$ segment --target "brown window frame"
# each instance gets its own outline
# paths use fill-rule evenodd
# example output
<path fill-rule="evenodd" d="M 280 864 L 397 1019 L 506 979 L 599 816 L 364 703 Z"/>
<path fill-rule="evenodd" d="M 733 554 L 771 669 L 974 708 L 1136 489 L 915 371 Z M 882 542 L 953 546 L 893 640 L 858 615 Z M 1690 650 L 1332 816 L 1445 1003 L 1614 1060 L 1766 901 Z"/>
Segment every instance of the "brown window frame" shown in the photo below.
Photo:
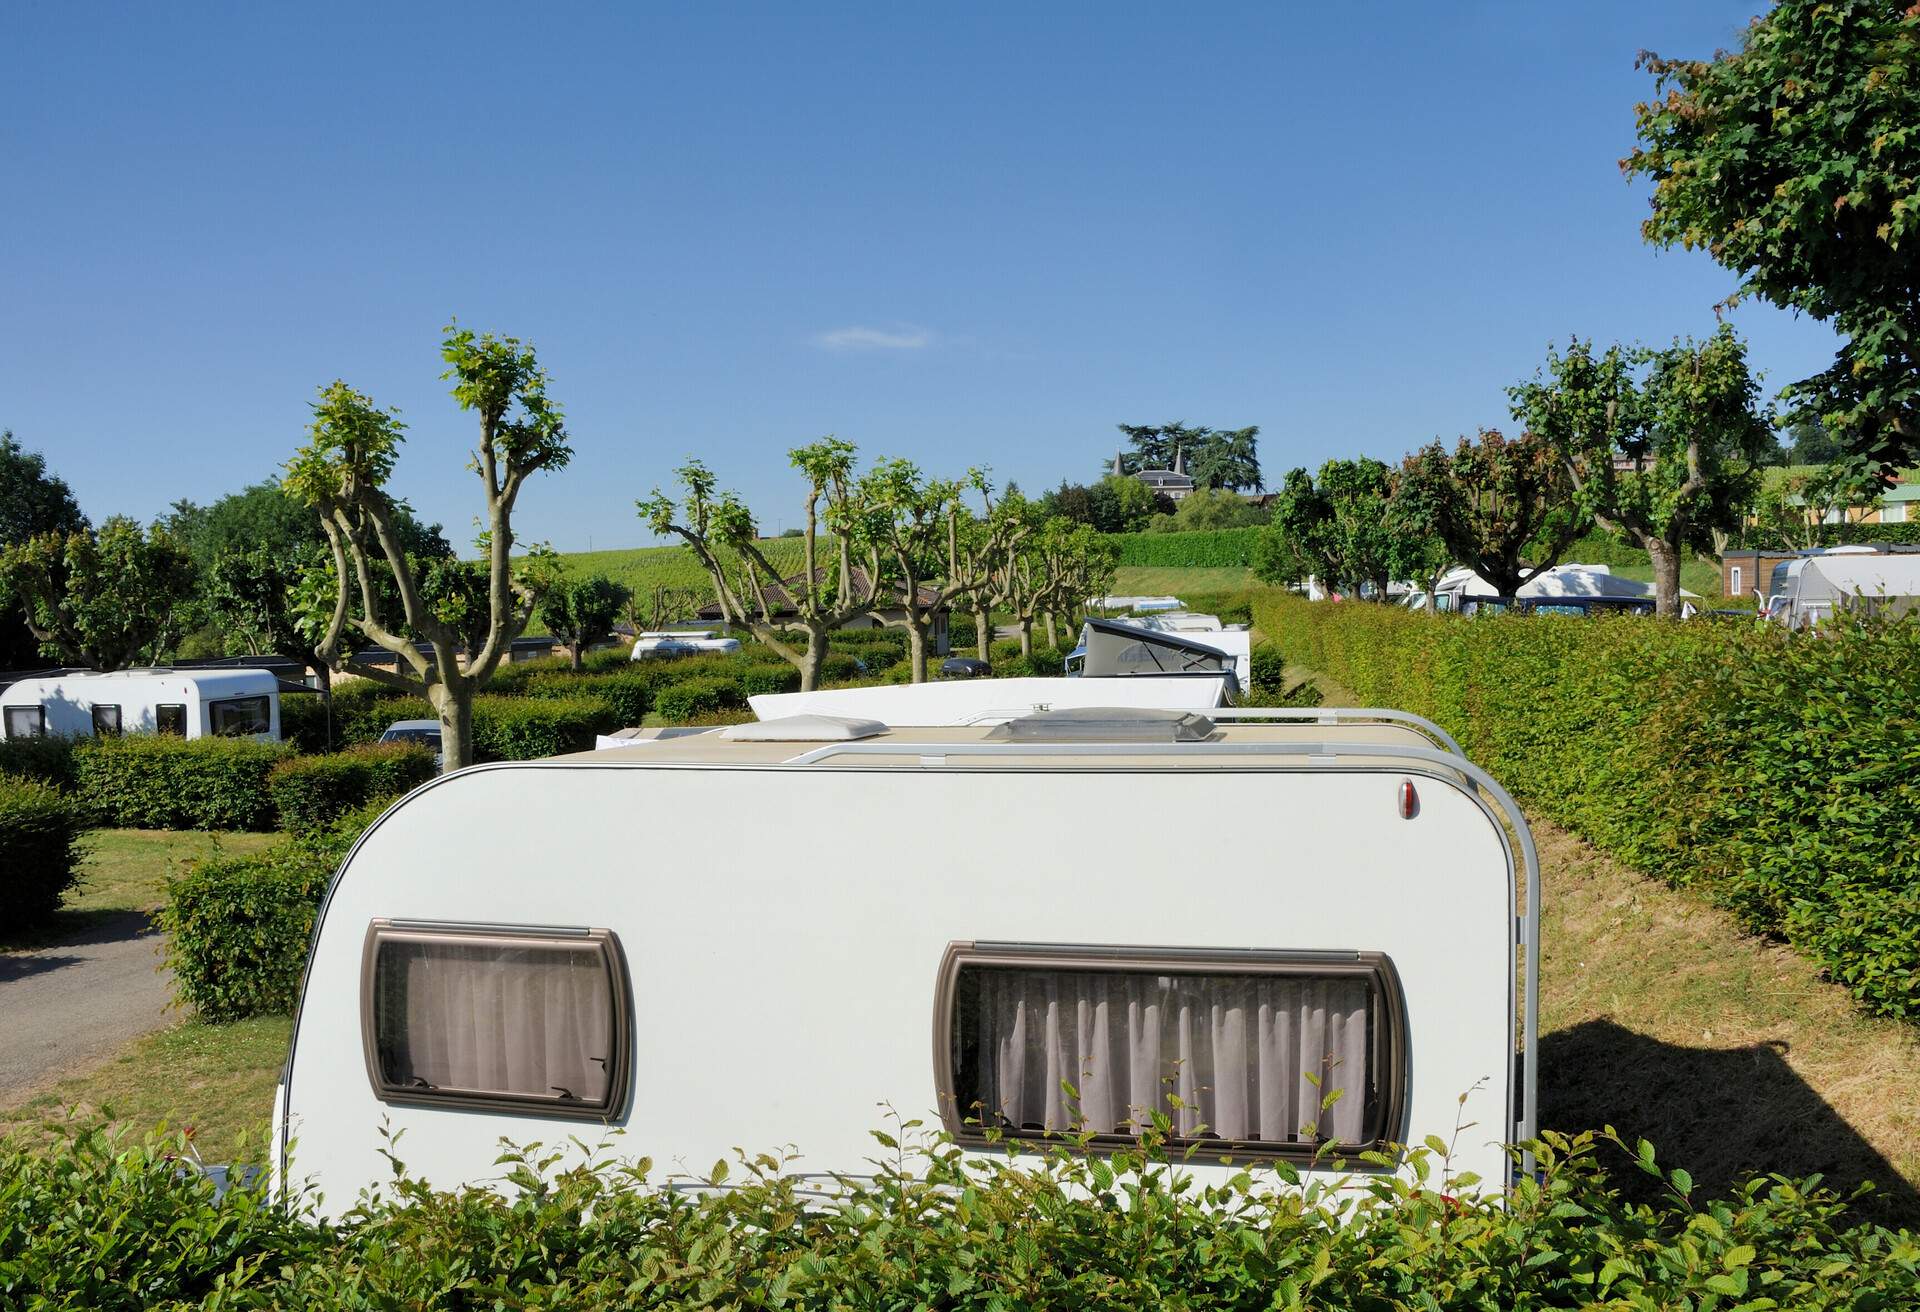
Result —
<path fill-rule="evenodd" d="M 360 1021 L 367 1075 L 377 1099 L 395 1105 L 490 1111 L 543 1118 L 612 1122 L 620 1116 L 626 1105 L 630 1086 L 634 1029 L 629 976 L 618 936 L 608 928 L 575 929 L 528 926 L 479 926 L 374 918 L 364 940 L 360 987 Z M 391 942 L 457 943 L 464 946 L 492 946 L 504 949 L 549 948 L 557 944 L 593 943 L 606 968 L 613 1011 L 607 1092 L 604 1099 L 588 1102 L 541 1096 L 453 1089 L 424 1089 L 394 1084 L 382 1075 L 375 1023 L 375 979 L 380 945 Z"/>
<path fill-rule="evenodd" d="M 95 703 L 90 708 L 90 721 L 93 734 L 97 737 L 109 736 L 118 737 L 124 733 L 122 709 L 120 705 Z M 113 723 L 111 730 L 103 730 L 101 726 L 101 714 L 104 710 L 112 712 Z"/>
<path fill-rule="evenodd" d="M 960 972 L 970 966 L 1150 974 L 1277 975 L 1298 978 L 1363 977 L 1371 984 L 1372 1084 L 1366 1128 L 1372 1136 L 1356 1143 L 1341 1142 L 1335 1152 L 1347 1170 L 1375 1169 L 1351 1160 L 1361 1152 L 1390 1152 L 1404 1141 L 1410 1049 L 1404 991 L 1390 956 L 1372 951 L 1194 949 L 1066 944 L 1038 944 L 954 941 L 948 945 L 940 965 L 934 1002 L 933 1057 L 936 1094 L 944 1129 L 962 1147 L 983 1148 L 1030 1142 L 1077 1151 L 1108 1152 L 1136 1145 L 1136 1136 L 1107 1133 L 1086 1136 L 1068 1132 L 984 1126 L 973 1110 L 959 1108 L 953 1057 L 954 1008 Z M 1172 1135 L 1165 1141 L 1168 1149 L 1301 1163 L 1315 1162 L 1325 1142 L 1291 1144 Z"/>
<path fill-rule="evenodd" d="M 164 703 L 156 705 L 156 733 L 165 736 L 177 736 L 183 738 L 187 736 L 187 707 L 185 703 Z M 166 727 L 164 713 L 171 710 L 179 713 L 178 729 Z"/>

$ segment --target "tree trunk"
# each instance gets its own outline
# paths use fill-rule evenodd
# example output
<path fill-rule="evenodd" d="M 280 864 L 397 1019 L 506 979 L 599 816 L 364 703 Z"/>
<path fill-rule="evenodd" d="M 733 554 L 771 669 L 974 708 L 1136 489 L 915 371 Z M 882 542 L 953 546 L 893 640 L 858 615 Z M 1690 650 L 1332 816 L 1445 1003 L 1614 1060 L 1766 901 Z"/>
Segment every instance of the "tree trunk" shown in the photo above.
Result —
<path fill-rule="evenodd" d="M 569 645 L 572 672 L 578 673 L 583 670 L 583 657 L 584 641 L 577 641 Z"/>
<path fill-rule="evenodd" d="M 983 607 L 977 607 L 972 613 L 976 629 L 976 639 L 977 659 L 989 662 L 992 636 L 991 617 L 989 611 Z"/>
<path fill-rule="evenodd" d="M 1047 645 L 1051 651 L 1057 651 L 1059 647 L 1057 632 L 1056 619 L 1054 613 L 1050 611 L 1045 614 L 1044 619 Z"/>
<path fill-rule="evenodd" d="M 428 699 L 438 715 L 441 731 L 442 773 L 451 773 L 474 763 L 472 737 L 472 688 L 456 690 L 444 683 L 435 682 L 427 687 Z"/>
<path fill-rule="evenodd" d="M 909 651 L 911 666 L 911 681 L 916 684 L 928 682 L 928 630 L 930 626 L 924 618 L 917 621 L 910 618 L 905 626 L 909 636 Z"/>
<path fill-rule="evenodd" d="M 809 626 L 806 649 L 800 668 L 801 676 L 801 691 L 814 691 L 818 689 L 824 660 L 827 650 L 827 632 L 823 627 Z"/>
<path fill-rule="evenodd" d="M 1033 625 L 1033 618 L 1029 616 L 1022 616 L 1019 621 L 1019 638 L 1022 659 L 1030 660 L 1033 653 L 1032 635 Z"/>
<path fill-rule="evenodd" d="M 1649 537 L 1646 542 L 1653 570 L 1656 607 L 1656 615 L 1668 618 L 1679 618 L 1681 613 L 1679 593 L 1680 585 L 1681 550 L 1679 546 L 1661 539 Z"/>

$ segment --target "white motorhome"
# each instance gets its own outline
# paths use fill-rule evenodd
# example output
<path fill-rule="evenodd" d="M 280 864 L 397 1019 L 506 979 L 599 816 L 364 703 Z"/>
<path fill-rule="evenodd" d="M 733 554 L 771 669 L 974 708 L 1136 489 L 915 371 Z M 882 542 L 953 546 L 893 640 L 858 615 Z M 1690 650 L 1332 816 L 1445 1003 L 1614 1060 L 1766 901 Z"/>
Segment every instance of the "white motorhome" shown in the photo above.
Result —
<path fill-rule="evenodd" d="M 640 633 L 635 640 L 630 660 L 665 659 L 697 654 L 730 653 L 738 652 L 742 646 L 738 640 L 703 629 L 678 631 L 650 631 Z"/>
<path fill-rule="evenodd" d="M 1197 1176 L 1223 1182 L 1250 1162 L 1288 1160 L 1313 1179 L 1384 1170 L 1354 1156 L 1472 1124 L 1452 1163 L 1499 1189 L 1522 1169 L 1499 1146 L 1533 1135 L 1539 886 L 1528 826 L 1510 797 L 1432 725 L 1391 711 L 1184 711 L 1084 708 L 961 727 L 903 728 L 813 714 L 656 738 L 616 750 L 476 767 L 425 784 L 371 826 L 342 863 L 323 902 L 274 1113 L 275 1173 L 284 1187 L 314 1186 L 333 1215 L 390 1173 L 386 1147 L 436 1186 L 500 1186 L 499 1140 L 654 1159 L 661 1173 L 691 1183 L 735 1150 L 798 1150 L 796 1170 L 818 1181 L 864 1172 L 889 1111 L 947 1128 L 967 1151 L 1041 1150 L 1077 1128 L 1105 1150 L 1177 1093 L 1173 1145 Z M 633 832 L 722 839 L 702 869 L 632 860 Z"/>
<path fill-rule="evenodd" d="M 215 736 L 280 741 L 280 680 L 269 671 L 254 669 L 214 669 L 180 670 L 157 667 L 110 672 L 73 672 L 20 680 L 0 691 L 0 737 L 67 736 L 116 736 L 126 733 L 157 733 L 193 738 Z"/>

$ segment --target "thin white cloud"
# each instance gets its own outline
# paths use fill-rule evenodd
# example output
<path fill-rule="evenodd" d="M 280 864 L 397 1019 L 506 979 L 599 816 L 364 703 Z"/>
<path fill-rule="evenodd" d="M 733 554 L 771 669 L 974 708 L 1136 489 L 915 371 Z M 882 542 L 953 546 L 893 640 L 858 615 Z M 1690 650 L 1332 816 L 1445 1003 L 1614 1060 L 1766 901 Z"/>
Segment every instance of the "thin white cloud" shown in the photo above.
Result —
<path fill-rule="evenodd" d="M 886 330 L 862 326 L 850 326 L 817 334 L 813 339 L 815 345 L 823 349 L 839 351 L 894 350 L 913 350 L 924 349 L 933 343 L 934 335 L 926 330 L 909 328 Z"/>

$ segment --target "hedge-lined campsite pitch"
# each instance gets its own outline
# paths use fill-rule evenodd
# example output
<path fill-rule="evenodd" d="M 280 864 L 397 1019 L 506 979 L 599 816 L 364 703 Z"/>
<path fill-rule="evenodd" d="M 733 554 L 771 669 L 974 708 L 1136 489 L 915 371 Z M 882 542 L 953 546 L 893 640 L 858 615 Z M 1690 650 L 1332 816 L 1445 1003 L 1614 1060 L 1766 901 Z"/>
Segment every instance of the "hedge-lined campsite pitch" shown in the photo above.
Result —
<path fill-rule="evenodd" d="M 1431 616 L 1362 603 L 1314 603 L 1275 593 L 1257 603 L 1256 622 L 1295 663 L 1324 672 L 1369 704 L 1398 707 L 1431 717 L 1456 736 L 1470 755 L 1537 810 L 1650 875 L 1699 888 L 1755 931 L 1780 935 L 1814 957 L 1873 1014 L 1920 1017 L 1920 623 L 1876 623 L 1799 636 L 1753 621 L 1658 623 L 1637 619 Z"/>

